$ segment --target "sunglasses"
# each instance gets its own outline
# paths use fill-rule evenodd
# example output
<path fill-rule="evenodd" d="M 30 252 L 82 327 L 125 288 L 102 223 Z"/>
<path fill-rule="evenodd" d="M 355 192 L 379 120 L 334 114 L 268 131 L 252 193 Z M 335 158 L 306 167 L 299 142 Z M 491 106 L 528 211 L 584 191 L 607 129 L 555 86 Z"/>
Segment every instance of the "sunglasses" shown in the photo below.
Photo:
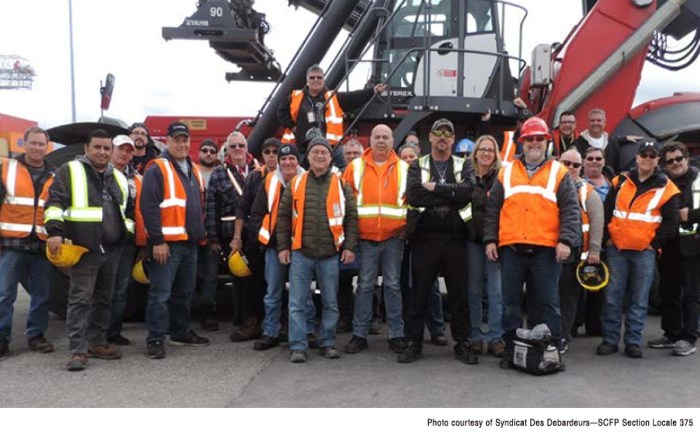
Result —
<path fill-rule="evenodd" d="M 577 169 L 581 167 L 581 163 L 576 162 L 572 162 L 568 160 L 561 160 L 561 162 L 564 166 L 568 167 L 572 167 L 575 169 Z"/>
<path fill-rule="evenodd" d="M 541 142 L 546 140 L 547 138 L 544 136 L 524 136 L 526 137 L 521 137 L 521 140 L 525 142 Z"/>
<path fill-rule="evenodd" d="M 313 76 L 308 76 L 308 79 L 313 80 L 323 80 L 324 78 L 325 77 L 318 75 L 320 76 L 311 75 Z"/>
<path fill-rule="evenodd" d="M 265 149 L 264 151 L 263 149 L 263 154 L 268 155 L 272 154 L 273 155 L 278 155 L 278 150 L 276 149 Z"/>
<path fill-rule="evenodd" d="M 241 149 L 246 148 L 246 144 L 237 143 L 239 144 L 233 143 L 235 144 L 229 144 L 228 146 L 231 148 L 239 148 Z"/>
<path fill-rule="evenodd" d="M 681 162 L 686 158 L 682 156 L 678 156 L 678 157 L 667 159 L 665 162 L 666 165 L 670 165 L 674 163 L 679 163 Z"/>
<path fill-rule="evenodd" d="M 603 157 L 595 156 L 596 157 L 590 156 L 585 158 L 587 159 L 585 160 L 590 161 L 602 161 L 603 159 Z"/>
<path fill-rule="evenodd" d="M 438 137 L 451 138 L 455 136 L 454 132 L 447 130 L 434 130 L 430 132 L 435 136 Z"/>
<path fill-rule="evenodd" d="M 215 154 L 218 152 L 214 149 L 206 148 L 204 148 L 199 151 L 206 154 Z"/>
<path fill-rule="evenodd" d="M 646 153 L 641 153 L 639 154 L 640 158 L 645 159 L 654 159 L 658 158 L 658 154 L 654 152 L 644 152 Z"/>

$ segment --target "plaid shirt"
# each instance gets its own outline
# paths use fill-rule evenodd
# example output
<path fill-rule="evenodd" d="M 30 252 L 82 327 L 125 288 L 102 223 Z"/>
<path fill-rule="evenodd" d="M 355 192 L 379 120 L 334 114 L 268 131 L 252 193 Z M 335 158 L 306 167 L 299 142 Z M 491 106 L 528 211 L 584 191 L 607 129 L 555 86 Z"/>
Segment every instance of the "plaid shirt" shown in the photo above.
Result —
<path fill-rule="evenodd" d="M 236 209 L 241 197 L 232 183 L 227 170 L 231 172 L 242 192 L 245 182 L 243 175 L 233 166 L 227 162 L 222 165 L 217 166 L 212 173 L 208 184 L 206 194 L 205 227 L 208 243 L 219 243 L 227 246 L 230 242 L 234 233 L 234 221 L 230 220 L 222 220 L 222 218 L 233 217 L 236 215 Z M 251 164 L 248 165 L 249 172 L 253 171 L 254 166 Z"/>

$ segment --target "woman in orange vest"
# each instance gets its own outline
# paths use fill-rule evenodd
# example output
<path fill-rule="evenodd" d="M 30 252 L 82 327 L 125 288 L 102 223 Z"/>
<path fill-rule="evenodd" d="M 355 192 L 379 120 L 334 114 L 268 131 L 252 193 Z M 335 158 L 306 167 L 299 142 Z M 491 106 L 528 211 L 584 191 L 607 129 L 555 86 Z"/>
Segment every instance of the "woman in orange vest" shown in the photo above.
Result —
<path fill-rule="evenodd" d="M 654 139 L 641 144 L 636 157 L 636 167 L 626 175 L 621 175 L 613 180 L 613 186 L 605 202 L 606 233 L 605 237 L 610 277 L 603 308 L 603 341 L 597 348 L 597 355 L 609 355 L 618 352 L 623 312 L 623 303 L 627 304 L 624 339 L 625 353 L 628 357 L 640 359 L 643 355 L 641 347 L 643 330 L 647 313 L 648 297 L 654 274 L 657 252 L 667 240 L 673 236 L 678 227 L 678 189 L 659 168 L 659 145 Z"/>

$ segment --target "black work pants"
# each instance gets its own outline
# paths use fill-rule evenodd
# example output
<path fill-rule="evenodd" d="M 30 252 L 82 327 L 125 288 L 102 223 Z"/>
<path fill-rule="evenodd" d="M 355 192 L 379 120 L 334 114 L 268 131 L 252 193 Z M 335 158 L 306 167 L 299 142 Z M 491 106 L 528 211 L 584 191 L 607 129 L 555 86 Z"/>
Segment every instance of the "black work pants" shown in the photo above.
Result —
<path fill-rule="evenodd" d="M 576 273 L 577 263 L 563 263 L 559 280 L 559 291 L 562 326 L 562 338 L 569 340 L 571 339 L 572 329 L 576 319 L 578 303 L 580 299 L 582 288 L 576 278 Z"/>
<path fill-rule="evenodd" d="M 700 316 L 700 256 L 694 257 L 683 257 L 682 266 L 683 291 L 682 306 L 682 317 L 683 327 L 680 338 L 693 344 L 697 341 L 698 323 Z"/>
<path fill-rule="evenodd" d="M 422 341 L 424 328 L 428 313 L 429 297 L 440 272 L 444 276 L 448 298 L 448 302 L 452 312 L 451 329 L 453 339 L 458 343 L 468 341 L 471 327 L 466 279 L 467 253 L 466 239 L 456 238 L 448 234 L 428 233 L 418 233 L 412 242 L 412 271 L 413 285 L 410 301 L 410 307 L 405 332 L 407 337 L 414 340 Z"/>
<path fill-rule="evenodd" d="M 663 248 L 658 264 L 660 279 L 661 311 L 661 327 L 664 332 L 664 336 L 673 341 L 680 340 L 683 329 L 683 266 L 678 240 L 674 239 L 668 242 Z"/>

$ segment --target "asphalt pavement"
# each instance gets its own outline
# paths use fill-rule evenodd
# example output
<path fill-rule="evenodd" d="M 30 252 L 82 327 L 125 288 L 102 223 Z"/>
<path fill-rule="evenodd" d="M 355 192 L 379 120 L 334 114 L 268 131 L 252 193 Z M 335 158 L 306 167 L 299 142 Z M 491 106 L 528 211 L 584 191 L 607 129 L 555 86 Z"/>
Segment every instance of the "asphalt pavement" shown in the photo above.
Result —
<path fill-rule="evenodd" d="M 369 337 L 370 348 L 356 355 L 343 354 L 338 360 L 324 359 L 313 349 L 306 364 L 289 364 L 286 346 L 263 352 L 252 351 L 253 342 L 232 343 L 227 339 L 232 327 L 223 321 L 219 332 L 203 333 L 194 322 L 192 328 L 211 339 L 210 347 L 168 347 L 165 360 L 153 360 L 146 357 L 144 324 L 127 322 L 123 334 L 133 342 L 123 349 L 123 358 L 115 361 L 91 359 L 85 372 L 68 372 L 63 368 L 69 352 L 63 321 L 52 317 L 47 337 L 56 345 L 56 353 L 44 354 L 28 351 L 23 333 L 29 302 L 27 294 L 21 291 L 16 304 L 11 355 L 0 360 L 0 407 L 369 407 L 416 407 L 577 408 L 636 407 L 700 408 L 698 377 L 700 354 L 674 358 L 669 351 L 644 348 L 645 357 L 641 360 L 629 359 L 623 353 L 602 358 L 594 354 L 599 338 L 581 337 L 574 339 L 565 357 L 566 371 L 553 376 L 535 377 L 512 370 L 501 370 L 495 357 L 481 356 L 479 365 L 465 365 L 454 359 L 452 348 L 425 344 L 423 359 L 411 364 L 399 364 L 387 344 L 387 327 L 383 325 L 383 333 Z M 649 317 L 644 341 L 660 335 L 660 318 Z M 350 338 L 349 334 L 338 335 L 337 345 L 341 351 Z"/>

